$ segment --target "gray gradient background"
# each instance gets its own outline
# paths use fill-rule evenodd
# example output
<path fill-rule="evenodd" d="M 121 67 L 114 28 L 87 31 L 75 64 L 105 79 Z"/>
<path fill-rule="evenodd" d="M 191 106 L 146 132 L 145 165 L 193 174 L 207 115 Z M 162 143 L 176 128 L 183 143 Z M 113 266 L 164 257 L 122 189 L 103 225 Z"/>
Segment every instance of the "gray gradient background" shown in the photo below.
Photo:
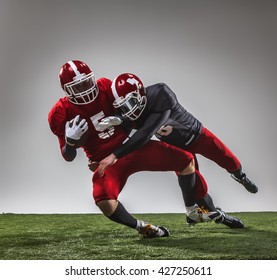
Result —
<path fill-rule="evenodd" d="M 67 163 L 61 157 L 57 140 L 48 127 L 47 114 L 58 98 L 63 96 L 58 80 L 58 75 L 61 65 L 72 58 L 86 61 L 98 77 L 104 76 L 112 79 L 121 72 L 133 72 L 140 76 L 146 85 L 162 81 L 167 83 L 176 93 L 181 103 L 227 144 L 240 159 L 249 176 L 254 179 L 259 187 L 259 193 L 252 195 L 230 178 L 229 174 L 210 161 L 199 156 L 202 173 L 206 178 L 215 203 L 227 211 L 276 211 L 276 171 L 277 69 L 276 65 L 277 35 L 277 1 L 215 1 L 211 0 L 195 1 L 74 1 L 0 0 L 0 79 L 1 91 L 0 114 L 1 149 L 0 188 L 0 212 L 31 213 L 98 213 L 91 196 L 91 174 L 87 167 L 87 161 L 81 150 L 73 163 Z M 183 205 L 179 188 L 174 173 L 145 173 L 132 175 L 119 198 L 130 212 L 183 212 Z"/>

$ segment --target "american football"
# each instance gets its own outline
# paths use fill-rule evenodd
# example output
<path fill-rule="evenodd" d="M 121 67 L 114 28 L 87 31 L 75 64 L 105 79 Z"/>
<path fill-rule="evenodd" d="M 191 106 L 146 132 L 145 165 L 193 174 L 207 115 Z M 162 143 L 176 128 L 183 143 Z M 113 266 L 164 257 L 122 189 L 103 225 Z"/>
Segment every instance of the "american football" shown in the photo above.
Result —
<path fill-rule="evenodd" d="M 88 129 L 81 137 L 79 140 L 70 139 L 70 143 L 75 144 L 75 147 L 78 148 L 82 147 L 86 142 L 88 138 Z M 72 119 L 69 123 L 69 127 L 72 127 L 74 119 Z M 77 122 L 77 126 L 82 120 L 80 117 L 78 121 Z"/>

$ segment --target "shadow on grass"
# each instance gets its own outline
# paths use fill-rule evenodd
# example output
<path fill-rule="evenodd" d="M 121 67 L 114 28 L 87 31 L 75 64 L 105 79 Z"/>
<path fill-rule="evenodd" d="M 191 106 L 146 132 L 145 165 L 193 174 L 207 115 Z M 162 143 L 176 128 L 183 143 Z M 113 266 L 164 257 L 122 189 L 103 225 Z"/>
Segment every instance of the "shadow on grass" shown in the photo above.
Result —
<path fill-rule="evenodd" d="M 168 250 L 172 250 L 176 252 L 176 259 L 179 259 L 182 251 L 184 254 L 182 259 L 215 259 L 235 259 L 239 260 L 254 259 L 277 259 L 277 249 L 275 245 L 277 240 L 276 233 L 265 230 L 258 230 L 252 227 L 246 227 L 243 229 L 227 229 L 229 228 L 219 229 L 214 227 L 212 228 L 205 228 L 204 232 L 195 231 L 178 232 L 172 232 L 172 235 L 168 238 L 146 239 L 142 239 L 137 241 L 141 246 L 152 247 L 156 249 Z"/>
<path fill-rule="evenodd" d="M 201 223 L 192 228 L 184 225 L 183 215 L 175 214 L 168 214 L 154 215 L 150 214 L 136 215 L 145 220 L 154 220 L 159 224 L 168 227 L 171 231 L 171 236 L 167 238 L 140 239 L 135 230 L 114 223 L 100 215 L 0 215 L 0 259 L 29 260 L 49 259 L 72 260 L 101 260 L 105 259 L 111 260 L 206 260 L 235 259 L 239 260 L 254 259 L 277 259 L 276 213 L 240 213 L 239 216 L 244 220 L 246 225 L 244 229 L 230 229 L 220 224 Z"/>

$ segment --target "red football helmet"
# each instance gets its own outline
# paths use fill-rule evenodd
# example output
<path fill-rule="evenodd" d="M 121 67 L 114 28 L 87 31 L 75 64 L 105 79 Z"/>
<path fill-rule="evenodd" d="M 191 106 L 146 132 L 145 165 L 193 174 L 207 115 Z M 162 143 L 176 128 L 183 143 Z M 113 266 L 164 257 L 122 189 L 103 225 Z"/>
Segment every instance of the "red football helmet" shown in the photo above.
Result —
<path fill-rule="evenodd" d="M 115 101 L 113 102 L 113 106 L 120 111 L 123 117 L 127 117 L 133 121 L 137 119 L 141 114 L 146 106 L 147 100 L 145 93 L 145 89 L 143 83 L 136 75 L 129 73 L 124 73 L 114 78 L 112 85 L 112 90 Z"/>
<path fill-rule="evenodd" d="M 76 60 L 71 60 L 73 61 L 69 61 L 62 66 L 59 76 L 61 85 L 69 101 L 73 103 L 78 105 L 87 104 L 95 100 L 99 92 L 97 84 L 95 78 L 94 73 L 90 69 L 84 62 Z"/>

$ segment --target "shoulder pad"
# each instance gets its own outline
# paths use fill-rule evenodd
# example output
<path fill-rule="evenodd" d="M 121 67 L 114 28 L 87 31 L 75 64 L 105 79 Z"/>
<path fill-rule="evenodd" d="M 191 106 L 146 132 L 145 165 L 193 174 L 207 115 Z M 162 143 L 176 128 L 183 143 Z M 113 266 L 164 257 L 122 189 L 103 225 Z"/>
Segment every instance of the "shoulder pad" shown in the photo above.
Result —
<path fill-rule="evenodd" d="M 153 86 L 155 87 L 153 88 L 156 96 L 155 100 L 153 100 L 155 105 L 154 104 L 155 111 L 161 112 L 159 111 L 165 111 L 171 109 L 178 103 L 177 98 L 173 91 L 164 83 L 160 83 Z M 152 90 L 151 90 L 152 92 L 154 91 Z"/>

